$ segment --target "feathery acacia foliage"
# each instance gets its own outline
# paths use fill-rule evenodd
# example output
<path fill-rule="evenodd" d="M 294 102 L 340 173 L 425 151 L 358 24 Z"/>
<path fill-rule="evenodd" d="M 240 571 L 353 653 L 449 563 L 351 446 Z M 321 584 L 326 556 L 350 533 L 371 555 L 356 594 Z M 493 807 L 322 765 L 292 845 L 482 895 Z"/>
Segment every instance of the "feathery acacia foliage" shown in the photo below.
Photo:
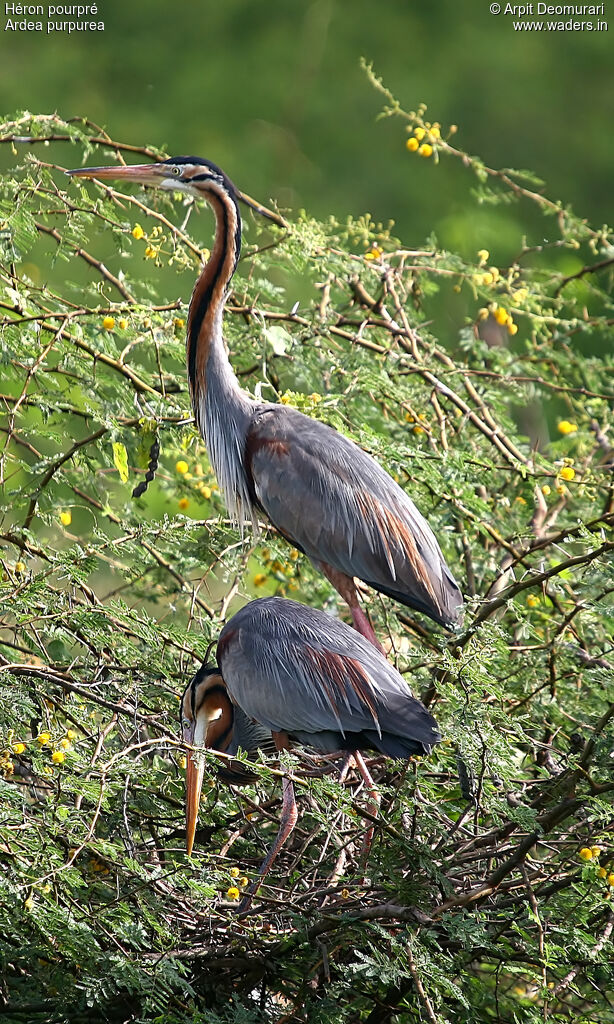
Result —
<path fill-rule="evenodd" d="M 469 599 L 463 628 L 450 639 L 391 602 L 370 594 L 369 609 L 380 636 L 391 636 L 390 657 L 437 716 L 445 739 L 432 756 L 408 765 L 374 762 L 384 796 L 366 878 L 356 862 L 367 820 L 364 795 L 296 755 L 256 767 L 258 782 L 239 791 L 219 785 L 211 759 L 194 859 L 184 855 L 182 753 L 177 737 L 178 695 L 229 613 L 254 594 L 280 593 L 343 615 L 327 582 L 267 528 L 259 544 L 242 543 L 228 521 L 190 412 L 184 365 L 184 323 L 191 284 L 211 232 L 211 220 L 169 195 L 68 182 L 62 167 L 160 155 L 115 143 L 90 123 L 24 115 L 0 125 L 0 139 L 14 154 L 0 196 L 1 471 L 3 484 L 0 649 L 0 894 L 0 1016 L 12 1022 L 353 1022 L 614 1021 L 614 976 L 607 951 L 612 928 L 612 637 L 614 633 L 614 452 L 612 444 L 612 237 L 546 197 L 526 172 L 496 171 L 452 146 L 448 134 L 386 96 L 386 114 L 402 118 L 428 159 L 459 159 L 475 173 L 478 202 L 532 204 L 542 218 L 539 241 L 519 238 L 517 255 L 505 268 L 491 265 L 490 255 L 409 249 L 368 217 L 342 225 L 302 216 L 285 230 L 251 222 L 226 316 L 226 337 L 242 384 L 335 425 L 376 456 L 412 495 L 432 526 Z M 255 872 L 278 821 L 280 772 L 293 771 L 302 811 L 298 827 L 248 917 L 239 921 L 233 896 Z"/>

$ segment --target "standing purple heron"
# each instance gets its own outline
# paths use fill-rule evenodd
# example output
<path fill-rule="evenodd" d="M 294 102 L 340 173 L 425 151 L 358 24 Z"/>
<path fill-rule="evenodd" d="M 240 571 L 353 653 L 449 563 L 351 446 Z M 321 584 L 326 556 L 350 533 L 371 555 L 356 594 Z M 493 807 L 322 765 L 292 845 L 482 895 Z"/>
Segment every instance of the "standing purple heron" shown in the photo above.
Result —
<path fill-rule="evenodd" d="M 306 554 L 327 577 L 350 607 L 355 628 L 379 647 L 373 628 L 359 604 L 355 578 L 449 628 L 461 618 L 462 595 L 448 568 L 434 534 L 407 494 L 368 454 L 331 427 L 284 406 L 254 401 L 240 386 L 229 361 L 222 334 L 223 309 L 241 249 L 240 193 L 219 167 L 198 157 L 175 157 L 159 164 L 74 169 L 71 176 L 141 183 L 206 199 L 216 217 L 215 240 L 211 256 L 197 279 L 190 303 L 187 330 L 187 371 L 193 411 L 230 514 L 241 527 L 249 520 L 257 532 L 257 517 L 262 512 L 285 538 Z"/>
<path fill-rule="evenodd" d="M 258 748 L 284 750 L 297 743 L 321 753 L 346 753 L 342 776 L 353 758 L 369 792 L 375 812 L 379 805 L 379 795 L 360 751 L 375 751 L 396 759 L 425 754 L 441 739 L 436 721 L 420 701 L 413 697 L 403 677 L 370 642 L 344 623 L 310 607 L 282 598 L 270 597 L 251 601 L 228 621 L 221 632 L 217 648 L 217 666 L 204 666 L 194 677 L 183 694 L 181 709 L 182 738 L 190 747 L 203 746 L 235 756 L 240 748 L 249 753 Z M 193 846 L 204 768 L 188 751 L 186 771 L 186 839 L 188 854 Z M 296 823 L 297 809 L 292 780 L 284 775 L 281 829 L 261 868 L 258 887 Z"/>

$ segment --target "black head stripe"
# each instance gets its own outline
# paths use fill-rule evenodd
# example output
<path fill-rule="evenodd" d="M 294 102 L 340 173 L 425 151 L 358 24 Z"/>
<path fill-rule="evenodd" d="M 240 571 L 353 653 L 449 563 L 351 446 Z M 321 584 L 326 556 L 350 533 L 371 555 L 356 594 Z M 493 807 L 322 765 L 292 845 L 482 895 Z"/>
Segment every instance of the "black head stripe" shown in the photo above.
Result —
<path fill-rule="evenodd" d="M 196 156 L 181 156 L 170 158 L 163 162 L 164 164 L 182 166 L 191 165 L 202 167 L 204 172 L 209 172 L 202 175 L 194 175 L 192 181 L 204 180 L 208 177 L 213 177 L 225 186 L 226 189 L 234 196 L 236 197 L 237 191 L 233 183 L 219 166 L 212 162 Z"/>

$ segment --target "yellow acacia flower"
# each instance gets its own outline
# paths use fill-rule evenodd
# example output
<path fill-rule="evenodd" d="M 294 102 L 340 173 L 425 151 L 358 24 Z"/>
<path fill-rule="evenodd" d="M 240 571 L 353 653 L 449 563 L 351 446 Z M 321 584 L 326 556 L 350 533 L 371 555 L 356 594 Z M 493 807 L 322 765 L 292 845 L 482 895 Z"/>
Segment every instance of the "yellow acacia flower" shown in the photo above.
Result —
<path fill-rule="evenodd" d="M 33 909 L 34 905 L 34 900 L 32 896 L 28 896 L 26 900 L 24 902 L 24 907 L 27 911 L 31 911 Z"/>
<path fill-rule="evenodd" d="M 51 736 L 49 732 L 41 732 L 36 738 L 36 739 L 40 746 L 43 746 L 49 743 Z"/>
<path fill-rule="evenodd" d="M 518 326 L 510 320 L 507 325 L 508 333 L 513 336 L 517 335 L 518 330 Z"/>
<path fill-rule="evenodd" d="M 59 513 L 59 519 L 63 526 L 70 526 L 72 521 L 72 516 L 70 510 L 66 510 Z"/>
<path fill-rule="evenodd" d="M 175 467 L 176 472 L 182 475 L 188 473 L 189 467 L 188 463 L 184 460 L 180 460 L 176 462 Z"/>
<path fill-rule="evenodd" d="M 587 861 L 593 859 L 593 854 L 590 848 L 585 847 L 580 850 L 578 855 L 582 860 Z"/>
<path fill-rule="evenodd" d="M 551 489 L 550 485 L 546 484 L 544 484 L 541 489 L 542 493 L 546 496 L 547 496 L 551 493 Z"/>
<path fill-rule="evenodd" d="M 205 500 L 209 500 L 211 498 L 212 492 L 210 487 L 206 485 L 202 485 L 199 489 L 200 494 Z"/>
<path fill-rule="evenodd" d="M 144 254 L 146 259 L 155 259 L 157 255 L 158 251 L 155 247 L 147 246 Z"/>
<path fill-rule="evenodd" d="M 184 327 L 185 325 L 185 320 L 182 318 L 176 317 L 173 322 L 175 327 L 179 329 Z"/>
<path fill-rule="evenodd" d="M 63 738 L 59 743 L 59 747 L 65 750 L 69 749 L 71 745 L 70 740 L 67 738 Z"/>
<path fill-rule="evenodd" d="M 188 498 L 182 497 L 178 502 L 178 508 L 183 511 L 187 510 L 190 503 Z"/>
<path fill-rule="evenodd" d="M 410 152 L 414 152 L 418 150 L 419 146 L 418 138 L 413 137 L 409 137 L 406 142 L 406 147 Z"/>
<path fill-rule="evenodd" d="M 414 134 L 417 140 L 420 141 L 424 138 L 426 134 L 426 130 L 419 126 L 414 129 Z"/>
<path fill-rule="evenodd" d="M 348 899 L 350 895 L 349 889 L 345 888 L 341 890 L 341 895 L 342 899 Z"/>
<path fill-rule="evenodd" d="M 26 564 L 22 561 L 17 561 L 14 566 L 15 572 L 20 574 L 26 572 Z"/>
<path fill-rule="evenodd" d="M 60 764 L 64 762 L 66 755 L 63 750 L 55 750 L 52 754 L 52 761 L 56 764 Z"/>
<path fill-rule="evenodd" d="M 132 230 L 132 235 L 136 240 L 140 240 L 144 236 L 145 232 L 140 224 L 136 223 Z"/>
<path fill-rule="evenodd" d="M 66 738 L 70 741 L 74 740 L 75 739 L 77 735 L 76 731 L 72 729 L 68 729 L 66 733 Z"/>
<path fill-rule="evenodd" d="M 105 316 L 102 321 L 102 325 L 104 329 L 110 331 L 114 329 L 115 325 L 115 319 L 111 316 Z"/>
<path fill-rule="evenodd" d="M 489 260 L 490 255 L 489 251 L 485 249 L 482 249 L 477 252 L 478 259 L 481 265 L 485 263 Z"/>
<path fill-rule="evenodd" d="M 606 878 L 608 874 L 608 870 L 604 867 L 600 867 L 597 873 L 599 878 Z"/>
<path fill-rule="evenodd" d="M 564 435 L 570 434 L 576 432 L 578 429 L 577 423 L 563 420 L 558 423 L 557 428 L 560 433 Z"/>
<path fill-rule="evenodd" d="M 495 310 L 493 315 L 496 321 L 502 326 L 507 324 L 509 320 L 509 315 L 507 311 L 504 307 L 499 306 Z"/>
<path fill-rule="evenodd" d="M 26 748 L 25 744 L 21 742 L 16 742 L 18 743 L 13 744 L 12 749 L 14 753 L 18 755 L 23 754 Z"/>
<path fill-rule="evenodd" d="M 243 888 L 247 886 L 249 881 L 247 877 L 243 876 L 238 879 L 238 882 L 239 886 Z"/>
<path fill-rule="evenodd" d="M 427 158 L 431 157 L 433 151 L 433 147 L 428 143 L 423 143 L 419 148 L 418 152 L 421 157 Z"/>
<path fill-rule="evenodd" d="M 232 878 L 237 878 L 240 874 L 240 869 L 237 867 L 231 867 L 229 873 Z"/>
<path fill-rule="evenodd" d="M 253 582 L 256 587 L 262 586 L 266 582 L 267 576 L 263 573 L 257 573 L 254 577 Z"/>
<path fill-rule="evenodd" d="M 240 894 L 239 889 L 232 885 L 227 891 L 226 895 L 229 900 L 235 901 L 239 898 Z"/>
<path fill-rule="evenodd" d="M 607 882 L 609 886 L 614 886 L 614 873 L 610 873 L 607 877 Z"/>
<path fill-rule="evenodd" d="M 440 126 L 438 123 L 434 123 L 430 129 L 429 134 L 434 138 L 439 139 L 441 136 Z"/>
<path fill-rule="evenodd" d="M 601 852 L 602 852 L 602 848 L 598 845 L 594 845 L 590 848 L 594 858 L 598 858 Z"/>
<path fill-rule="evenodd" d="M 574 480 L 576 474 L 574 469 L 570 466 L 565 466 L 561 469 L 560 474 L 561 478 L 566 481 L 570 481 Z"/>
<path fill-rule="evenodd" d="M 128 326 L 128 320 L 125 318 L 121 318 L 118 322 L 118 327 L 123 330 L 125 330 Z"/>
<path fill-rule="evenodd" d="M 540 600 L 537 595 L 531 594 L 527 596 L 526 603 L 529 608 L 533 608 L 539 606 Z"/>

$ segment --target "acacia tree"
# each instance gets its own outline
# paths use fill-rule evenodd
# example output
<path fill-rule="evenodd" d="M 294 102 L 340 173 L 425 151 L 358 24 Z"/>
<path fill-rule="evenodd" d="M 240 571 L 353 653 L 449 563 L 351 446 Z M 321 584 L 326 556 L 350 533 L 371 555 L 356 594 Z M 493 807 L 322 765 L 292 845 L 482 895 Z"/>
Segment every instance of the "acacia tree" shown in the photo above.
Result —
<path fill-rule="evenodd" d="M 90 122 L 26 115 L 2 123 L 0 141 L 12 147 L 14 168 L 3 179 L 1 204 L 2 512 L 0 934 L 2 1020 L 21 1022 L 353 1022 L 614 1021 L 614 982 L 608 949 L 614 867 L 608 830 L 612 820 L 613 451 L 609 438 L 612 396 L 612 236 L 547 198 L 527 173 L 494 170 L 454 147 L 452 135 L 386 96 L 385 113 L 406 121 L 408 159 L 460 160 L 476 174 L 475 201 L 532 205 L 542 220 L 539 245 L 519 238 L 517 254 L 506 266 L 494 266 L 486 250 L 469 259 L 431 244 L 413 251 L 371 220 L 320 223 L 305 214 L 280 229 L 252 222 L 226 315 L 226 337 L 242 384 L 336 426 L 372 453 L 411 494 L 429 520 L 468 598 L 464 626 L 450 638 L 384 598 L 365 596 L 379 636 L 390 637 L 389 655 L 437 717 L 445 739 L 428 759 L 372 765 L 384 795 L 366 877 L 357 865 L 360 840 L 371 820 L 356 782 L 306 770 L 299 752 L 253 766 L 258 780 L 240 790 L 218 785 L 215 758 L 209 758 L 195 856 L 183 853 L 183 752 L 177 736 L 178 696 L 232 609 L 254 595 L 281 593 L 344 616 L 328 583 L 265 526 L 259 543 L 241 543 L 227 516 L 190 414 L 184 366 L 185 304 L 212 225 L 172 196 L 67 182 L 63 166 L 161 154 L 116 143 Z M 237 916 L 237 895 L 252 877 L 278 824 L 281 773 L 292 771 L 302 808 L 299 824 L 247 918 Z M 428 328 L 436 309 L 467 310 L 441 340 Z M 299 307 L 291 296 L 296 274 L 312 283 Z M 561 271 L 561 256 L 570 253 L 576 268 Z"/>

